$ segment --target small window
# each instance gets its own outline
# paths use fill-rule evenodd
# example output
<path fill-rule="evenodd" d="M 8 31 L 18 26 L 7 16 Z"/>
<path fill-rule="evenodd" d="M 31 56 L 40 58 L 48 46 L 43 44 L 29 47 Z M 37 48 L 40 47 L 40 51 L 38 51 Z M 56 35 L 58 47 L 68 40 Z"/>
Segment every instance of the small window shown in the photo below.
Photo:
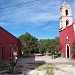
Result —
<path fill-rule="evenodd" d="M 68 15 L 68 10 L 65 10 L 66 16 Z"/>
<path fill-rule="evenodd" d="M 69 23 L 69 20 L 66 20 L 66 27 Z"/>

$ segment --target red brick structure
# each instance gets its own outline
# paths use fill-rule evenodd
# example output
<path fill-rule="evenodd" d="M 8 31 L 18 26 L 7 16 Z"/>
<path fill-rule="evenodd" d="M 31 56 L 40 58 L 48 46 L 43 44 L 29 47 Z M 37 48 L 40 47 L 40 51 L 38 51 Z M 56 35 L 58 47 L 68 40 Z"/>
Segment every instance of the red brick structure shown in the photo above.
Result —
<path fill-rule="evenodd" d="M 10 33 L 1 27 L 0 28 L 0 59 L 7 59 L 13 56 L 14 55 L 12 55 L 14 50 L 16 50 L 18 52 L 18 56 L 22 55 L 21 54 L 21 47 L 22 45 L 19 39 L 18 39 Z"/>
<path fill-rule="evenodd" d="M 60 37 L 60 51 L 64 56 L 66 58 L 71 58 L 73 55 L 72 47 L 72 43 L 75 39 L 75 22 L 73 22 L 73 20 L 71 12 L 71 8 L 69 4 L 65 2 L 64 2 L 60 9 L 60 29 L 59 33 Z"/>

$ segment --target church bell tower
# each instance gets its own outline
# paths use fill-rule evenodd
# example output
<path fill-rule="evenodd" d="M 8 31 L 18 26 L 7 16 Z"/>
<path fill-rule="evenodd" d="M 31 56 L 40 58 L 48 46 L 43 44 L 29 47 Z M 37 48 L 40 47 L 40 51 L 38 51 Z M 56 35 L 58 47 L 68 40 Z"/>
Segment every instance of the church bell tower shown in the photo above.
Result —
<path fill-rule="evenodd" d="M 60 9 L 60 19 L 59 17 L 60 21 L 60 31 L 65 29 L 67 27 L 71 25 L 72 25 L 73 21 L 73 19 L 71 11 L 71 6 L 67 3 L 64 1 L 64 2 Z"/>

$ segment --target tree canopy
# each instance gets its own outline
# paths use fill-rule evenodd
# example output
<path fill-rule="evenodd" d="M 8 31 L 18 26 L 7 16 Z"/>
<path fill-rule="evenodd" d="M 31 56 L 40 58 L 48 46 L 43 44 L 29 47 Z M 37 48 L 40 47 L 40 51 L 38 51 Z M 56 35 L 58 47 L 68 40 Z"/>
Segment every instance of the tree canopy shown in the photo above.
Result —
<path fill-rule="evenodd" d="M 38 41 L 40 42 L 40 46 L 42 46 L 42 48 L 43 48 L 45 52 L 51 53 L 59 51 L 59 38 L 57 37 L 54 39 L 47 39 L 43 40 L 45 39 Z"/>
<path fill-rule="evenodd" d="M 38 51 L 38 39 L 32 36 L 27 32 L 26 33 L 21 35 L 19 38 L 21 40 L 22 44 L 22 49 L 24 53 L 37 53 Z"/>
<path fill-rule="evenodd" d="M 27 32 L 26 33 L 21 35 L 19 38 L 21 40 L 22 44 L 22 49 L 24 53 L 38 53 L 39 52 L 43 54 L 44 53 L 50 53 L 57 52 L 59 49 L 59 37 L 57 37 L 54 39 L 42 39 L 38 40 L 38 39 L 32 36 Z"/>

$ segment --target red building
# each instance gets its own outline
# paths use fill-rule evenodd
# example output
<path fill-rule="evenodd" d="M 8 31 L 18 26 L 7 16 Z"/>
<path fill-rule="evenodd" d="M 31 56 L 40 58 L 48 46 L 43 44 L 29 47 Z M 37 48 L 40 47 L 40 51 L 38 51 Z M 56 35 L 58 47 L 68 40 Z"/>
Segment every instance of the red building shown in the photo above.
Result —
<path fill-rule="evenodd" d="M 72 43 L 75 39 L 75 22 L 73 22 L 73 18 L 71 12 L 71 7 L 68 3 L 64 2 L 60 9 L 60 29 L 59 33 L 60 35 L 60 52 L 63 54 L 65 58 L 71 58 L 71 57 L 73 54 L 72 47 Z"/>
<path fill-rule="evenodd" d="M 7 31 L 1 27 L 0 28 L 0 59 L 7 59 L 13 56 L 12 53 L 13 55 L 13 51 L 17 51 L 19 57 L 21 54 L 21 47 L 22 45 L 19 39 L 18 39 Z"/>

